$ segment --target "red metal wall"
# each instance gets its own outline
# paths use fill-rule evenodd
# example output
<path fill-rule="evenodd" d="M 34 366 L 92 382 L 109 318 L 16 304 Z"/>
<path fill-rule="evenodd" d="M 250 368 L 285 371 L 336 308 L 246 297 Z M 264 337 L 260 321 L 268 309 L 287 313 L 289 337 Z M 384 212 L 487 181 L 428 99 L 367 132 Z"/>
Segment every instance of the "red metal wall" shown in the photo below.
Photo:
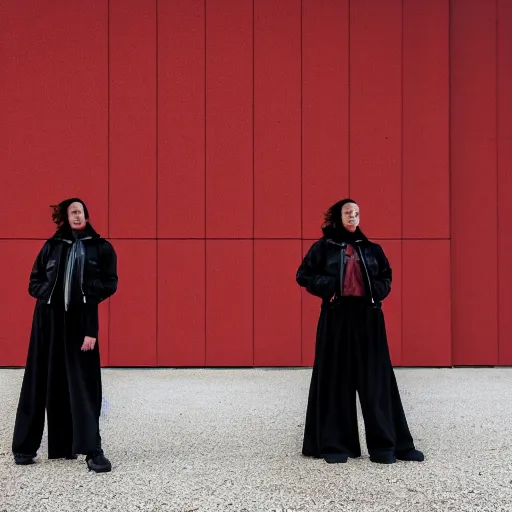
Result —
<path fill-rule="evenodd" d="M 390 345 L 395 366 L 512 365 L 512 271 L 508 261 L 512 252 L 512 144 L 512 3 L 505 0 L 99 0 L 4 0 L 0 9 L 0 150 L 2 185 L 0 191 L 0 263 L 3 289 L 0 312 L 0 365 L 24 365 L 33 304 L 26 291 L 31 264 L 44 239 L 52 233 L 48 204 L 76 194 L 88 202 L 96 229 L 111 239 L 119 254 L 120 292 L 101 310 L 101 346 L 105 366 L 294 366 L 312 364 L 319 303 L 296 286 L 294 275 L 303 253 L 318 236 L 323 210 L 348 193 L 361 203 L 364 231 L 383 245 L 394 267 L 394 290 L 386 306 Z"/>

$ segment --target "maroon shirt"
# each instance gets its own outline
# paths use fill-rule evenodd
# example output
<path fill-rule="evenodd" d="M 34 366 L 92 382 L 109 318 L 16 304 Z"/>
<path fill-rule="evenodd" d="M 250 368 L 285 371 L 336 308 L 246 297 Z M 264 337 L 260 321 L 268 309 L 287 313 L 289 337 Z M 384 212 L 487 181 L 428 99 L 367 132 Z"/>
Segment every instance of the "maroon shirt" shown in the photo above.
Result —
<path fill-rule="evenodd" d="M 347 296 L 364 296 L 365 292 L 359 255 L 358 254 L 351 245 L 348 245 L 345 253 L 346 261 L 344 272 L 343 292 L 342 295 Z"/>

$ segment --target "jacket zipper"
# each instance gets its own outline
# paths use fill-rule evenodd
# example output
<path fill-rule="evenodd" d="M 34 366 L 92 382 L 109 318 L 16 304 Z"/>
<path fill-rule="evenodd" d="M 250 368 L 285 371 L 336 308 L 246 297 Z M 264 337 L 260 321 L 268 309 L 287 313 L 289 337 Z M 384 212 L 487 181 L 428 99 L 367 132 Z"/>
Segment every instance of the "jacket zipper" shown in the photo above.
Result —
<path fill-rule="evenodd" d="M 333 241 L 330 238 L 327 242 L 342 248 L 341 251 L 341 268 L 340 275 L 341 281 L 340 283 L 341 295 L 343 295 L 343 285 L 345 257 L 345 252 L 347 244 L 345 243 L 340 244 Z M 368 285 L 370 294 L 370 297 L 372 305 L 375 305 L 371 283 L 366 263 L 360 246 L 356 242 L 356 249 L 362 262 L 367 280 Z"/>
<path fill-rule="evenodd" d="M 369 273 L 367 267 L 360 245 L 356 245 L 356 247 L 363 265 L 367 279 L 367 280 L 369 287 L 370 295 L 372 304 L 376 304 L 375 303 L 372 290 L 371 282 L 369 277 Z"/>
<path fill-rule="evenodd" d="M 83 277 L 85 262 L 85 258 L 82 264 L 80 280 L 80 283 L 81 291 L 83 298 L 83 302 L 86 303 L 86 296 L 83 290 Z M 87 237 L 85 237 L 81 240 L 89 240 L 93 238 L 90 236 Z M 85 246 L 84 249 L 85 251 Z"/>
<path fill-rule="evenodd" d="M 51 304 L 51 300 L 58 278 L 58 274 L 61 262 L 61 258 L 59 256 L 59 260 L 57 266 L 57 276 L 53 285 L 47 304 Z M 83 299 L 83 302 L 86 303 L 86 298 L 85 294 L 83 290 L 83 267 L 82 269 L 82 273 L 80 277 L 80 283 L 81 291 Z M 71 245 L 74 243 L 70 241 L 65 239 L 58 239 Z M 81 240 L 88 240 L 93 238 L 89 236 L 90 237 L 85 237 Z"/>
<path fill-rule="evenodd" d="M 57 271 L 53 286 L 48 300 L 47 304 L 51 304 L 51 301 L 56 284 L 58 279 L 58 275 L 60 266 L 60 256 L 59 259 L 57 266 Z"/>
<path fill-rule="evenodd" d="M 47 304 L 51 304 L 51 301 L 53 294 L 58 278 L 59 271 L 61 262 L 61 258 L 62 254 L 60 254 L 59 257 L 57 265 L 57 270 L 55 279 Z M 64 239 L 60 239 L 60 238 L 56 240 L 61 240 L 69 244 L 72 243 L 69 241 Z"/>
<path fill-rule="evenodd" d="M 344 269 L 345 265 L 345 255 L 347 243 L 343 243 L 339 244 L 331 240 L 328 240 L 328 242 L 341 248 L 340 251 L 340 296 L 344 295 L 343 294 Z"/>

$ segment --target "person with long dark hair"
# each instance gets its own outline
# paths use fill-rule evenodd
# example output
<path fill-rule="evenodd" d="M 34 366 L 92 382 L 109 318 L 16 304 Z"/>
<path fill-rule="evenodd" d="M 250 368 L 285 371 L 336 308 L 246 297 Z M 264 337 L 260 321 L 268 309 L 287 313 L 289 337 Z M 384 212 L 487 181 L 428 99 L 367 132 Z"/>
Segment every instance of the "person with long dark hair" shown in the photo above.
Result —
<path fill-rule="evenodd" d="M 104 455 L 101 444 L 99 421 L 102 399 L 102 389 L 98 340 L 98 304 L 116 292 L 118 283 L 116 254 L 112 245 L 98 234 L 90 224 L 88 210 L 84 202 L 77 198 L 71 198 L 53 206 L 52 218 L 57 227 L 56 232 L 44 245 L 34 263 L 29 282 L 29 293 L 36 301 L 27 359 L 15 424 L 12 447 L 15 463 L 22 465 L 32 464 L 41 444 L 46 410 L 48 425 L 48 457 L 52 459 L 61 458 L 76 459 L 78 454 L 85 454 L 88 468 L 96 472 L 109 472 L 112 464 Z"/>
<path fill-rule="evenodd" d="M 391 291 L 392 273 L 389 263 L 381 246 L 369 241 L 359 228 L 359 207 L 354 200 L 348 198 L 336 203 L 327 211 L 322 229 L 323 237 L 312 245 L 299 268 L 296 277 L 297 282 L 310 293 L 322 299 L 321 310 L 317 332 L 315 356 L 307 409 L 302 454 L 322 459 L 329 463 L 344 463 L 361 455 L 357 418 L 356 393 L 359 397 L 365 426 L 367 446 L 371 462 L 387 464 L 394 463 L 397 459 L 408 461 L 424 461 L 423 453 L 416 449 L 406 420 L 389 354 L 384 317 L 381 304 Z"/>

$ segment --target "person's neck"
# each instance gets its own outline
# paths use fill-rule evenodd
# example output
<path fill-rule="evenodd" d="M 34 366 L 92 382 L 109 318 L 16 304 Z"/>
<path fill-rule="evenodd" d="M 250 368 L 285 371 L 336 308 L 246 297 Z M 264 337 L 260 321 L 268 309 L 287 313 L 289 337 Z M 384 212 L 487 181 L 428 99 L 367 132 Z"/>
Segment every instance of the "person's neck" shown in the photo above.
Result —
<path fill-rule="evenodd" d="M 71 229 L 72 234 L 75 239 L 79 238 L 83 238 L 86 234 L 86 227 L 79 229 Z"/>

